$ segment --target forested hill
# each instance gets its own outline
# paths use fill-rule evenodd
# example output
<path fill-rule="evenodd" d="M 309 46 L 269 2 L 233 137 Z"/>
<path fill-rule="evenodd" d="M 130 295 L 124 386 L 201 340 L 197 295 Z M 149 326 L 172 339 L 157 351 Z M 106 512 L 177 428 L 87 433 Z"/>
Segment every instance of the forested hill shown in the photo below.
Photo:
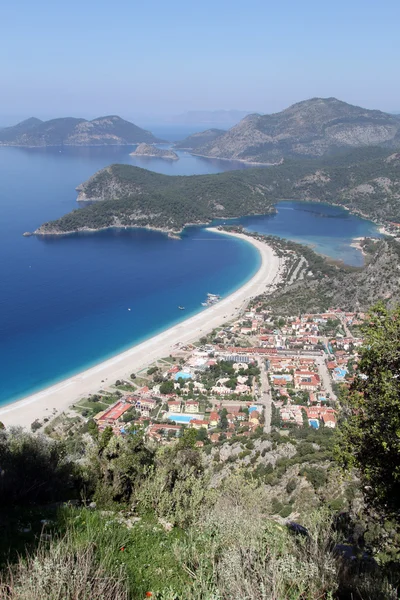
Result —
<path fill-rule="evenodd" d="M 239 217 L 244 215 L 269 212 L 276 201 L 293 198 L 338 204 L 377 220 L 388 221 L 400 221 L 400 153 L 391 153 L 387 150 L 366 148 L 325 160 L 315 161 L 306 160 L 288 161 L 272 167 L 233 171 L 212 175 L 190 176 L 165 176 L 128 165 L 113 165 L 100 171 L 78 187 L 80 201 L 102 201 L 71 213 L 55 221 L 42 225 L 36 233 L 60 233 L 116 226 L 144 226 L 177 232 L 190 223 L 206 223 L 215 218 Z"/>
<path fill-rule="evenodd" d="M 266 197 L 263 190 L 241 178 L 239 172 L 234 173 L 229 177 L 225 174 L 184 177 L 170 177 L 127 165 L 112 165 L 97 173 L 86 182 L 77 188 L 79 192 L 78 200 L 99 201 L 72 212 L 57 220 L 42 225 L 35 233 L 42 234 L 64 233 L 109 227 L 142 226 L 172 232 L 179 232 L 188 224 L 208 223 L 214 218 L 238 217 L 244 214 L 244 201 L 246 206 L 246 213 L 267 213 L 273 205 Z"/>
<path fill-rule="evenodd" d="M 25 146 L 31 147 L 69 145 L 77 146 L 92 145 L 117 145 L 134 144 L 143 142 L 154 143 L 162 140 L 157 139 L 153 134 L 117 116 L 105 116 L 90 121 L 83 119 L 70 117 L 53 119 L 48 121 L 32 118 L 24 121 L 14 126 L 5 128 L 0 131 L 0 145 Z"/>

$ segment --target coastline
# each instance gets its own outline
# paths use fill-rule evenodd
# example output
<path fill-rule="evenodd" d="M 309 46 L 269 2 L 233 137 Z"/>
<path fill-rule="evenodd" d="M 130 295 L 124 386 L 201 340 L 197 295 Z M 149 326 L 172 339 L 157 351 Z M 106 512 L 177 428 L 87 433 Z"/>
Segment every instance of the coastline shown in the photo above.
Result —
<path fill-rule="evenodd" d="M 272 284 L 278 282 L 279 273 L 281 262 L 270 246 L 243 234 L 230 233 L 213 228 L 208 229 L 221 235 L 233 236 L 253 244 L 260 253 L 261 263 L 257 272 L 242 286 L 216 304 L 148 339 L 115 356 L 88 369 L 34 394 L 0 408 L 0 420 L 6 427 L 16 425 L 29 428 L 34 420 L 52 416 L 55 410 L 57 414 L 68 410 L 70 406 L 81 398 L 94 393 L 120 379 L 129 378 L 130 373 L 136 372 L 158 359 L 169 355 L 178 342 L 185 344 L 193 342 L 239 312 L 243 307 L 247 300 L 262 293 Z"/>

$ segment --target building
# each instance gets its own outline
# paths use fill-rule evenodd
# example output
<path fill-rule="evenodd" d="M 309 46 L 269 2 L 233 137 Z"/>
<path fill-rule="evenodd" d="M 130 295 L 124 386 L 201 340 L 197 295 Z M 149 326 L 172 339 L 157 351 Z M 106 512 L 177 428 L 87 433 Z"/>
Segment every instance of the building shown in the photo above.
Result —
<path fill-rule="evenodd" d="M 95 416 L 94 419 L 99 425 L 114 425 L 121 417 L 125 412 L 131 408 L 131 404 L 121 400 L 104 411 L 102 411 Z"/>
<path fill-rule="evenodd" d="M 218 425 L 219 421 L 219 416 L 217 412 L 211 412 L 210 414 L 209 421 L 210 427 L 215 427 Z"/>
<path fill-rule="evenodd" d="M 181 401 L 179 400 L 171 400 L 169 401 L 168 402 L 168 410 L 171 412 L 176 412 L 180 413 L 181 411 Z"/>
<path fill-rule="evenodd" d="M 203 428 L 208 429 L 208 425 L 209 425 L 208 421 L 197 419 L 192 419 L 189 424 L 189 427 L 191 427 L 195 429 L 199 429 Z"/>
<path fill-rule="evenodd" d="M 198 413 L 199 411 L 199 402 L 197 401 L 188 400 L 185 405 L 185 412 L 188 413 Z"/>

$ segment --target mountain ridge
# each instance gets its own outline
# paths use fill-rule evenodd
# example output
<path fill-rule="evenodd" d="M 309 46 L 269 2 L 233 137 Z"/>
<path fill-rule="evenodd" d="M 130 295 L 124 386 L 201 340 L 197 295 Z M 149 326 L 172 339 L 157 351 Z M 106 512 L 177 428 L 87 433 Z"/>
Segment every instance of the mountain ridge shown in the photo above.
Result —
<path fill-rule="evenodd" d="M 96 118 L 90 121 L 82 118 L 68 117 L 58 118 L 45 121 L 32 117 L 13 126 L 0 130 L 0 145 L 36 147 L 69 145 L 74 146 L 99 145 L 126 145 L 144 142 L 153 143 L 164 141 L 157 138 L 151 133 L 116 115 L 109 115 Z"/>
<path fill-rule="evenodd" d="M 352 148 L 368 146 L 400 147 L 400 117 L 377 110 L 363 109 L 332 97 L 330 98 L 314 98 L 296 103 L 280 112 L 266 115 L 250 114 L 217 139 L 197 148 L 195 153 L 212 158 L 223 158 L 266 163 L 276 162 L 288 157 L 303 156 L 314 158 L 337 152 L 344 148 Z"/>

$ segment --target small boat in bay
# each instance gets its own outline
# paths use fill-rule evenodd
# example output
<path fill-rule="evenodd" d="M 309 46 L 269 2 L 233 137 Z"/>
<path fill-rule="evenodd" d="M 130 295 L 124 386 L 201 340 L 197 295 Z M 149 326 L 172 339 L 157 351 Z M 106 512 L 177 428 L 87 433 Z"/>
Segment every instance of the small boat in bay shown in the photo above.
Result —
<path fill-rule="evenodd" d="M 181 310 L 185 310 L 185 307 L 181 306 L 178 306 L 178 309 Z"/>

